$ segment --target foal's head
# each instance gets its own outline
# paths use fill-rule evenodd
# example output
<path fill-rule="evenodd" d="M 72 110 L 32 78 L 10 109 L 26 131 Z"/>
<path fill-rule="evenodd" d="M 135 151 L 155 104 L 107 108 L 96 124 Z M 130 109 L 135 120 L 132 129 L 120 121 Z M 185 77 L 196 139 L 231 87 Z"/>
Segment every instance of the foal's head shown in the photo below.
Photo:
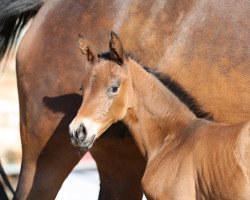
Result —
<path fill-rule="evenodd" d="M 82 81 L 82 87 L 83 102 L 77 114 L 77 115 L 71 123 L 69 129 L 72 142 L 75 145 L 84 148 L 90 148 L 95 140 L 99 136 L 114 123 L 122 119 L 126 114 L 128 107 L 129 109 L 132 89 L 131 75 L 128 68 L 129 60 L 125 53 L 121 42 L 119 38 L 115 33 L 111 32 L 111 38 L 109 44 L 110 52 L 98 56 L 86 40 L 79 36 L 79 40 L 80 48 L 88 64 L 92 71 L 90 75 Z"/>

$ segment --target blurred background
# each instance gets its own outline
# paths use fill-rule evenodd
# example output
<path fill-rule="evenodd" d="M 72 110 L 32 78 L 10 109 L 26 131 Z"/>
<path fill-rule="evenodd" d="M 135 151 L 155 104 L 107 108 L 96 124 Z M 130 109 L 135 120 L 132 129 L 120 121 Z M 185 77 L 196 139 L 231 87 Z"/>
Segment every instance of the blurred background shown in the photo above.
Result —
<path fill-rule="evenodd" d="M 21 159 L 21 145 L 19 127 L 19 111 L 18 98 L 16 78 L 15 65 L 15 59 L 13 58 L 10 63 L 5 69 L 4 73 L 0 73 L 0 158 L 4 168 L 10 179 L 13 187 L 16 188 L 17 181 L 20 169 Z M 78 200 L 83 199 L 94 200 L 98 199 L 99 187 L 99 177 L 97 172 L 96 165 L 90 154 L 88 152 L 84 157 L 78 164 L 71 173 L 65 181 L 62 187 L 57 196 L 56 200 L 69 200 L 67 199 Z"/>

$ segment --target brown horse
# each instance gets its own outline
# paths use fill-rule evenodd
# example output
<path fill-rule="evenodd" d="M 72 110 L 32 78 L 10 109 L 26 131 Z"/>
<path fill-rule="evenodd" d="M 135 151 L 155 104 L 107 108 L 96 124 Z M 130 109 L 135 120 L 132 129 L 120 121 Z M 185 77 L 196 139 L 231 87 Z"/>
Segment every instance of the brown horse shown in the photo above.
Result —
<path fill-rule="evenodd" d="M 85 58 L 89 62 L 89 66 L 92 70 L 91 75 L 83 80 L 85 87 L 83 94 L 83 102 L 69 129 L 73 144 L 82 148 L 90 148 L 95 140 L 114 123 L 121 120 L 127 125 L 140 151 L 147 161 L 147 166 L 143 178 L 142 183 L 147 199 L 177 200 L 198 199 L 250 200 L 250 121 L 233 125 L 226 125 L 197 118 L 171 91 L 167 89 L 154 77 L 145 70 L 136 62 L 127 56 L 119 38 L 115 33 L 111 32 L 110 47 L 110 52 L 97 56 L 87 42 L 80 36 L 80 46 Z"/>
<path fill-rule="evenodd" d="M 22 167 L 16 194 L 16 199 L 54 199 L 63 182 L 77 162 L 81 159 L 77 148 L 73 148 L 69 141 L 68 132 L 68 126 L 76 114 L 82 100 L 78 89 L 84 74 L 88 77 L 89 69 L 84 67 L 86 62 L 79 51 L 77 43 L 79 32 L 101 51 L 107 51 L 106 43 L 111 29 L 118 32 L 121 38 L 126 37 L 124 45 L 126 49 L 142 59 L 145 64 L 154 68 L 159 67 L 159 71 L 170 76 L 184 88 L 199 104 L 201 108 L 212 115 L 215 121 L 233 123 L 250 119 L 250 100 L 249 35 L 249 9 L 250 1 L 220 0 L 194 0 L 190 1 L 182 0 L 159 0 L 151 1 L 137 0 L 133 1 L 113 0 L 96 1 L 88 0 L 46 0 L 42 7 L 40 0 L 5 0 L 0 3 L 0 53 L 1 59 L 7 47 L 11 47 L 11 42 L 28 20 L 38 12 L 21 42 L 17 55 L 17 73 L 20 107 L 20 123 L 23 154 Z M 91 153 L 97 163 L 101 183 L 99 199 L 141 199 L 142 193 L 140 181 L 144 172 L 145 161 L 137 149 L 126 127 L 119 122 L 97 140 L 91 149 Z"/>

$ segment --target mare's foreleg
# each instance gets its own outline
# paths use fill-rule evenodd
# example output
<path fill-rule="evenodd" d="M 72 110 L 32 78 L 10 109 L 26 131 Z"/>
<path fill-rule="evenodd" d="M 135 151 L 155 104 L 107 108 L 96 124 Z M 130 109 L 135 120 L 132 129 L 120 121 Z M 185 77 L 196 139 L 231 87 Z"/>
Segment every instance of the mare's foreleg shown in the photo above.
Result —
<path fill-rule="evenodd" d="M 122 129 L 113 129 L 112 136 L 102 137 L 97 140 L 95 144 L 91 150 L 91 152 L 97 163 L 98 169 L 100 176 L 100 187 L 99 200 L 113 200 L 117 199 L 122 200 L 126 200 L 130 199 L 137 200 L 142 200 L 142 194 L 141 179 L 143 175 L 146 163 L 134 143 L 131 137 L 119 137 L 119 134 L 124 133 Z"/>
<path fill-rule="evenodd" d="M 23 151 L 22 166 L 15 198 L 20 200 L 27 199 L 51 200 L 55 198 L 63 182 L 73 168 L 81 158 L 81 155 L 79 155 L 70 143 L 68 138 L 66 129 L 64 130 L 57 130 L 53 131 L 50 129 L 40 127 L 44 123 L 37 124 L 37 129 L 29 129 L 23 122 L 21 125 Z M 32 123 L 34 121 L 30 120 L 28 121 Z"/>
<path fill-rule="evenodd" d="M 37 88 L 35 84 L 27 84 L 25 79 L 22 80 L 18 81 L 19 85 L 20 115 L 20 123 L 22 147 L 22 162 L 21 171 L 15 197 L 15 199 L 22 200 L 28 199 L 51 200 L 55 199 L 57 193 L 65 179 L 83 155 L 79 155 L 79 150 L 75 148 L 71 145 L 68 130 L 68 125 L 74 116 L 73 110 L 77 110 L 77 108 L 64 109 L 65 105 L 76 105 L 76 100 L 75 96 L 69 96 L 67 101 L 63 100 L 65 97 L 54 97 L 56 98 L 43 97 L 44 93 Z M 58 112 L 51 108 L 58 108 L 60 112 Z M 30 79 L 28 83 L 32 83 Z"/>

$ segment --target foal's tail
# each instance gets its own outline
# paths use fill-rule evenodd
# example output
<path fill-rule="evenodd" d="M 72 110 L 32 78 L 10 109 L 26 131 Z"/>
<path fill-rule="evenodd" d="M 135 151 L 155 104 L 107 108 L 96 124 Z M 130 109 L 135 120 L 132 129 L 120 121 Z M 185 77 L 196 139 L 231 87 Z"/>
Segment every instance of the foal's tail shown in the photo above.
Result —
<path fill-rule="evenodd" d="M 8 198 L 6 192 L 4 188 L 4 185 L 9 189 L 13 196 L 14 196 L 14 191 L 10 183 L 4 170 L 1 164 L 1 160 L 0 163 L 0 174 L 2 178 L 2 183 L 0 179 L 0 199 L 3 200 L 8 200 Z"/>
<path fill-rule="evenodd" d="M 35 16 L 38 11 L 42 5 L 43 4 L 43 0 L 1 0 L 0 7 L 0 61 L 3 61 L 3 60 L 7 61 L 10 56 L 11 51 L 15 45 L 19 35 L 24 27 L 33 16 Z M 6 62 L 4 62 L 3 67 L 3 69 L 6 65 Z"/>

